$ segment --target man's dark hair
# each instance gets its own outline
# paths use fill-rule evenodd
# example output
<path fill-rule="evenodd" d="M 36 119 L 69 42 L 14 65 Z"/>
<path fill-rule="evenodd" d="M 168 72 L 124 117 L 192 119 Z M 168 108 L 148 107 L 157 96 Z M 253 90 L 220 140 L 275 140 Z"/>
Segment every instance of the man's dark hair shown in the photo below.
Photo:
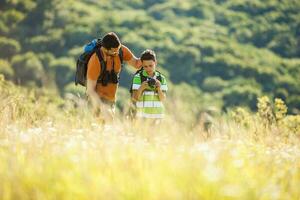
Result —
<path fill-rule="evenodd" d="M 121 43 L 118 37 L 114 32 L 109 32 L 111 33 L 107 33 L 102 39 L 102 46 L 107 49 L 110 50 L 112 48 L 117 48 L 119 47 Z"/>
<path fill-rule="evenodd" d="M 140 59 L 142 60 L 140 61 L 148 60 L 152 60 L 156 62 L 156 55 L 154 51 L 152 50 L 148 49 L 146 50 L 142 53 Z"/>

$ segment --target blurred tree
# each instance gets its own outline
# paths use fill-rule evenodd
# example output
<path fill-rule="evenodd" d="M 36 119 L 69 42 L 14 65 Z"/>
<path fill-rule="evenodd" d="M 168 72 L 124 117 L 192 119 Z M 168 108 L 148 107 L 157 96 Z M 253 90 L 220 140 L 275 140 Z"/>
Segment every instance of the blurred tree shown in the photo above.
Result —
<path fill-rule="evenodd" d="M 16 54 L 21 50 L 21 46 L 20 46 L 19 42 L 13 39 L 2 37 L 0 37 L 0 52 L 1 50 L 0 58 L 10 59 L 10 58 Z"/>
<path fill-rule="evenodd" d="M 201 86 L 202 89 L 207 92 L 214 92 L 222 90 L 222 89 L 227 87 L 228 83 L 219 77 L 207 77 L 204 81 L 202 85 Z"/>
<path fill-rule="evenodd" d="M 52 64 L 50 64 L 55 73 L 55 80 L 59 88 L 62 88 L 61 91 L 62 93 L 63 91 L 63 89 L 67 84 L 74 80 L 75 72 L 75 67 L 76 65 L 73 59 L 71 58 L 62 57 L 62 58 L 57 59 L 50 63 Z"/>
<path fill-rule="evenodd" d="M 253 110 L 257 109 L 256 108 L 256 102 L 258 97 L 262 94 L 260 90 L 249 85 L 241 86 L 236 85 L 229 88 L 224 91 L 223 100 L 224 101 L 223 110 L 225 110 L 231 107 L 242 106 L 250 107 Z"/>
<path fill-rule="evenodd" d="M 12 66 L 14 70 L 16 76 L 15 77 L 15 81 L 18 83 L 25 84 L 29 82 L 33 82 L 34 83 L 38 86 L 42 86 L 44 82 L 45 74 L 41 61 L 38 58 L 33 52 L 29 52 L 21 55 L 17 55 L 12 58 Z"/>
<path fill-rule="evenodd" d="M 4 60 L 0 59 L 0 74 L 3 74 L 6 80 L 12 80 L 12 79 L 14 76 L 14 72 L 10 64 L 7 60 Z"/>
<path fill-rule="evenodd" d="M 157 1 L 149 0 L 100 1 L 44 0 L 8 0 L 0 2 L 0 59 L 4 60 L 1 66 L 11 66 L 14 70 L 12 74 L 8 67 L 1 69 L 15 80 L 28 85 L 30 81 L 35 84 L 55 88 L 55 83 L 62 93 L 70 88 L 72 84 L 76 58 L 82 50 L 82 46 L 91 39 L 102 36 L 105 32 L 114 31 L 120 36 L 121 41 L 131 49 L 137 57 L 146 48 L 154 49 L 158 56 L 158 62 L 163 71 L 169 74 L 169 83 L 187 83 L 196 87 L 189 86 L 201 93 L 201 101 L 213 92 L 213 99 L 218 105 L 223 99 L 226 106 L 235 106 L 236 104 L 253 105 L 252 100 L 262 91 L 269 96 L 279 96 L 286 99 L 288 106 L 292 106 L 289 112 L 300 109 L 296 99 L 299 95 L 300 51 L 300 1 L 290 0 L 283 1 L 235 0 L 195 1 L 161 0 Z M 128 88 L 133 71 L 125 69 L 121 78 L 121 85 Z M 37 71 L 44 75 L 29 74 L 30 71 Z M 184 87 L 176 87 L 180 92 L 184 92 Z M 231 100 L 231 96 L 240 97 Z"/>

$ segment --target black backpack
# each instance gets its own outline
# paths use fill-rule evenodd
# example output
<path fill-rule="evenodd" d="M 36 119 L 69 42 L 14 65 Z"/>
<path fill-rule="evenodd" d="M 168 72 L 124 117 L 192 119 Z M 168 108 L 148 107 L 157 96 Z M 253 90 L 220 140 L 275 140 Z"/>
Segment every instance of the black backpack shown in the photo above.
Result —
<path fill-rule="evenodd" d="M 75 81 L 75 85 L 79 84 L 83 86 L 86 86 L 87 76 L 87 69 L 89 60 L 93 53 L 96 53 L 101 65 L 101 72 L 99 77 L 98 78 L 97 83 L 101 83 L 105 85 L 110 81 L 111 77 L 113 78 L 117 74 L 113 73 L 114 76 L 111 76 L 107 70 L 106 69 L 106 64 L 104 61 L 100 51 L 100 47 L 102 46 L 102 40 L 100 39 L 94 39 L 89 43 L 84 46 L 84 52 L 78 57 L 76 65 Z M 123 65 L 123 52 L 121 47 L 119 50 L 119 56 L 121 63 L 121 68 Z M 113 82 L 116 83 L 120 80 L 118 76 L 116 81 L 115 79 Z"/>

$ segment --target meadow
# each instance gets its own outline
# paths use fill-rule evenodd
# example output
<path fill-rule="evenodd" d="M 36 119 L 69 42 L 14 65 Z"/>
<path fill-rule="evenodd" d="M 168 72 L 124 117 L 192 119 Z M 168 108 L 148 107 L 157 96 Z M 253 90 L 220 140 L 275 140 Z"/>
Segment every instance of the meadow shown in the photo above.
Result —
<path fill-rule="evenodd" d="M 241 107 L 212 119 L 207 129 L 201 121 L 191 126 L 177 122 L 170 113 L 161 125 L 154 127 L 152 123 L 130 121 L 119 112 L 114 123 L 102 125 L 91 115 L 87 106 L 83 103 L 75 103 L 69 99 L 61 99 L 43 91 L 26 89 L 6 81 L 1 77 L 0 88 L 0 199 L 6 200 L 13 199 L 250 199 L 300 199 L 300 117 L 286 115 L 286 107 L 283 101 L 270 99 L 263 97 L 258 100 L 258 113 L 252 113 Z"/>

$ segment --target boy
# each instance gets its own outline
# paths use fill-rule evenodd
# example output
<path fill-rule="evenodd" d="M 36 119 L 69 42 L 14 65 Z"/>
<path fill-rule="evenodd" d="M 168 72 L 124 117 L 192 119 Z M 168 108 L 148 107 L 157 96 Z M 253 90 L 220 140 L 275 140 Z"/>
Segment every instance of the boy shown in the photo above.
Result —
<path fill-rule="evenodd" d="M 132 98 L 135 103 L 136 109 L 136 118 L 161 119 L 164 117 L 164 109 L 163 102 L 166 98 L 166 91 L 168 90 L 166 82 L 166 78 L 159 72 L 156 69 L 157 62 L 155 52 L 147 49 L 142 53 L 140 58 L 142 63 L 142 69 L 136 73 L 133 79 L 132 90 Z"/>

